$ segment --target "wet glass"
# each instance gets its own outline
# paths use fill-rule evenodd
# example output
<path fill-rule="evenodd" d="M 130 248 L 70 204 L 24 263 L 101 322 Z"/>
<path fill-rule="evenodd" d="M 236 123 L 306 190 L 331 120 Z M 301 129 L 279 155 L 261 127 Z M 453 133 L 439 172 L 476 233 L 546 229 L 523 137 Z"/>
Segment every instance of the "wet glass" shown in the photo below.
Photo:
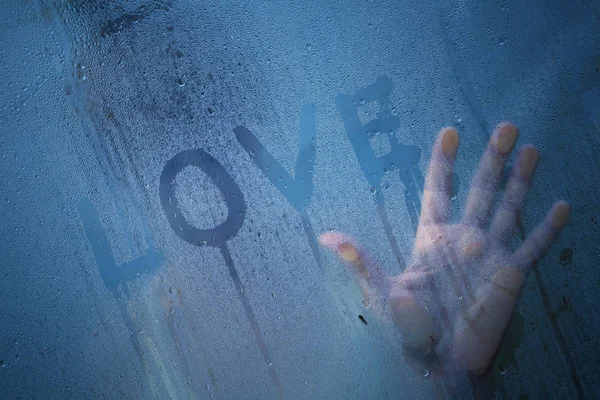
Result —
<path fill-rule="evenodd" d="M 334 1 L 316 2 L 145 0 L 34 0 L 0 4 L 0 160 L 1 166 L 0 397 L 10 399 L 66 398 L 265 399 L 596 398 L 600 382 L 594 366 L 600 356 L 596 319 L 599 248 L 597 184 L 600 174 L 600 6 L 597 2 L 436 1 L 414 2 Z"/>

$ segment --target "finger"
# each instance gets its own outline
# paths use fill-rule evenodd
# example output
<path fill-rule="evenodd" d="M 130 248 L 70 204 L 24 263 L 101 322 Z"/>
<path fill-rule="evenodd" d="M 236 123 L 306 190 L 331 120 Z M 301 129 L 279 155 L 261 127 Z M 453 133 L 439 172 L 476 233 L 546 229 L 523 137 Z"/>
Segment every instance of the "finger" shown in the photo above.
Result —
<path fill-rule="evenodd" d="M 488 218 L 497 193 L 504 164 L 510 153 L 516 140 L 518 133 L 517 128 L 512 124 L 508 123 L 504 123 L 499 125 L 490 139 L 477 171 L 473 179 L 467 202 L 463 223 L 473 226 L 483 228 Z"/>
<path fill-rule="evenodd" d="M 449 203 L 451 195 L 452 179 L 452 166 L 457 152 L 459 140 L 458 132 L 453 128 L 445 128 L 440 131 L 433 148 L 432 156 L 425 182 L 420 220 L 419 226 L 424 225 L 444 223 L 449 219 Z"/>
<path fill-rule="evenodd" d="M 353 266 L 361 279 L 358 279 L 365 301 L 369 305 L 370 299 L 381 299 L 382 294 L 387 296 L 391 288 L 393 293 L 390 297 L 388 303 L 392 313 L 392 318 L 399 328 L 408 347 L 418 352 L 427 353 L 437 338 L 434 319 L 413 295 L 411 290 L 407 290 L 403 280 L 399 278 L 384 279 L 381 271 L 375 263 L 369 261 L 367 256 L 349 236 L 339 232 L 327 232 L 319 236 L 319 244 L 337 253 L 339 257 L 343 259 Z M 381 316 L 383 315 L 376 302 L 374 311 Z"/>
<path fill-rule="evenodd" d="M 360 248 L 351 237 L 339 232 L 326 232 L 319 236 L 318 240 L 321 246 L 325 247 L 334 252 L 351 266 L 357 275 L 357 280 L 363 296 L 363 303 L 369 308 L 374 305 L 376 313 L 381 311 L 380 302 L 383 295 L 387 295 L 389 288 L 388 280 L 384 276 L 380 269 Z"/>
<path fill-rule="evenodd" d="M 504 198 L 495 216 L 491 226 L 491 232 L 501 243 L 505 243 L 509 241 L 513 234 L 516 226 L 517 220 L 524 207 L 527 191 L 529 187 L 531 179 L 536 168 L 539 158 L 539 154 L 535 148 L 529 146 L 524 148 L 520 151 L 517 163 L 513 169 L 505 190 Z"/>
<path fill-rule="evenodd" d="M 524 241 L 514 254 L 514 264 L 526 275 L 529 270 L 541 259 L 554 240 L 566 224 L 570 213 L 570 206 L 564 201 L 558 201 L 553 206 L 544 219 Z"/>
<path fill-rule="evenodd" d="M 320 245 L 333 251 L 341 258 L 348 262 L 367 280 L 371 278 L 371 274 L 364 262 L 360 251 L 358 247 L 350 237 L 340 232 L 326 232 L 319 236 L 319 241 Z"/>
<path fill-rule="evenodd" d="M 469 308 L 465 314 L 463 320 L 459 319 L 455 328 L 454 341 L 454 354 L 456 358 L 463 367 L 480 375 L 486 371 L 491 362 L 492 358 L 496 353 L 514 309 L 519 298 L 520 292 L 525 281 L 525 276 L 517 269 L 513 267 L 502 267 L 494 277 L 492 285 L 482 298 Z"/>

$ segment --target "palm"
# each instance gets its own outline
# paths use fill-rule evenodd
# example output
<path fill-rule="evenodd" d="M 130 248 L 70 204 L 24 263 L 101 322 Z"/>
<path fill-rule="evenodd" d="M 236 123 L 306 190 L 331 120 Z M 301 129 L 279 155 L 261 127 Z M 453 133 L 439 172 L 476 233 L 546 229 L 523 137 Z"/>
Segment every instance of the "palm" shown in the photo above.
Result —
<path fill-rule="evenodd" d="M 458 224 L 448 224 L 452 166 L 458 147 L 458 133 L 452 129 L 443 129 L 435 143 L 424 190 L 421 214 L 409 267 L 397 277 L 390 278 L 383 276 L 379 270 L 349 237 L 333 231 L 320 236 L 321 244 L 332 249 L 356 267 L 358 279 L 368 304 L 382 315 L 390 315 L 403 333 L 405 348 L 412 362 L 435 359 L 434 354 L 456 362 L 464 369 L 478 373 L 485 371 L 497 349 L 516 303 L 528 272 L 540 258 L 567 221 L 570 207 L 564 202 L 556 203 L 545 219 L 514 253 L 509 247 L 519 214 L 522 210 L 528 185 L 538 161 L 537 151 L 531 147 L 522 148 L 505 190 L 503 201 L 492 217 L 503 166 L 515 142 L 517 134 L 516 128 L 509 124 L 501 124 L 492 136 L 473 181 L 463 217 Z"/>

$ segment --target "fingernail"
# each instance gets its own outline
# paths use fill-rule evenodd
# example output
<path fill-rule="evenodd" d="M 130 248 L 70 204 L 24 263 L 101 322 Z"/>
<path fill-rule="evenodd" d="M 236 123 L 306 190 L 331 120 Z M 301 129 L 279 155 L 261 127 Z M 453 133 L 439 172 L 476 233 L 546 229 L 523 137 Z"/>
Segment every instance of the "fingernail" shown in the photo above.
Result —
<path fill-rule="evenodd" d="M 458 132 L 453 128 L 446 128 L 444 135 L 442 139 L 442 149 L 444 154 L 449 160 L 453 160 L 457 152 L 459 137 Z"/>
<path fill-rule="evenodd" d="M 567 222 L 568 218 L 570 214 L 570 208 L 569 204 L 564 201 L 559 201 L 554 207 L 552 214 L 552 224 L 554 229 L 558 230 L 562 229 Z"/>
<path fill-rule="evenodd" d="M 518 131 L 516 127 L 511 124 L 507 123 L 499 126 L 499 133 L 497 141 L 497 151 L 501 153 L 505 153 L 509 151 L 513 147 L 517 137 Z"/>
<path fill-rule="evenodd" d="M 521 171 L 522 177 L 526 180 L 530 180 L 536 168 L 537 164 L 539 160 L 539 153 L 535 148 L 531 147 L 527 147 L 522 150 L 520 155 L 519 166 Z"/>
<path fill-rule="evenodd" d="M 341 243 L 338 247 L 338 251 L 341 257 L 345 259 L 347 261 L 355 263 L 356 262 L 360 259 L 360 256 L 356 248 L 352 245 L 348 243 Z"/>

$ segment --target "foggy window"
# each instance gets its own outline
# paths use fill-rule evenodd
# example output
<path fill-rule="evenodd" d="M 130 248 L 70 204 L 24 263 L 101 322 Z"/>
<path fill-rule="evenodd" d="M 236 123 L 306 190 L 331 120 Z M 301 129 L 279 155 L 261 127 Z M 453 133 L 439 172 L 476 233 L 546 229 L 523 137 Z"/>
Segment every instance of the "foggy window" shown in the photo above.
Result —
<path fill-rule="evenodd" d="M 597 397 L 600 383 L 595 365 L 600 356 L 597 329 L 600 114 L 600 5 L 594 2 L 538 1 L 338 1 L 36 0 L 0 4 L 0 137 L 1 191 L 0 304 L 0 399 L 415 399 L 446 398 L 580 399 Z"/>

